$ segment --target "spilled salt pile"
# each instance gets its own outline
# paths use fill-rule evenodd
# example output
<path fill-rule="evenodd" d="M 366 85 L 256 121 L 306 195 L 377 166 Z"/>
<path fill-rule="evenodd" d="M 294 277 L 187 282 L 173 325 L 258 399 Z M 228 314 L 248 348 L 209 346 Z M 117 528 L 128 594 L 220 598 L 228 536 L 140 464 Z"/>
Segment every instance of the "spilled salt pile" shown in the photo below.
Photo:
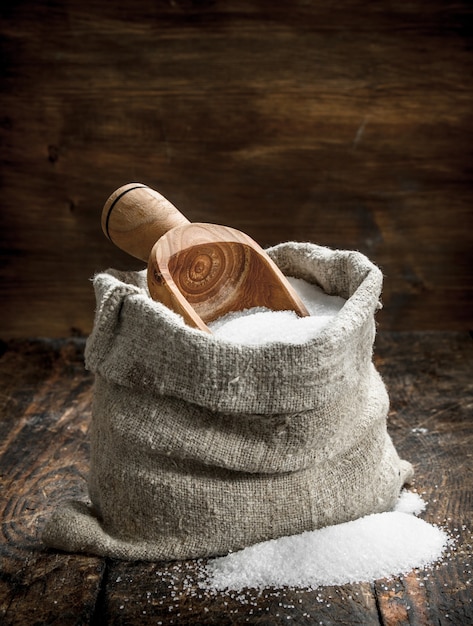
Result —
<path fill-rule="evenodd" d="M 418 494 L 414 492 L 410 492 L 404 489 L 399 498 L 395 508 L 395 511 L 409 514 L 418 515 L 423 512 L 426 508 L 426 504 Z"/>
<path fill-rule="evenodd" d="M 439 559 L 451 540 L 444 531 L 414 516 L 426 507 L 419 495 L 403 491 L 395 511 L 371 515 L 346 523 L 254 545 L 241 551 L 209 561 L 206 567 L 206 580 L 204 584 L 208 589 L 241 591 L 245 588 L 290 587 L 316 588 L 321 586 L 373 581 L 407 573 L 413 569 L 428 566 Z"/>
<path fill-rule="evenodd" d="M 258 307 L 236 312 L 232 312 L 210 323 L 209 327 L 214 335 L 228 341 L 245 344 L 257 345 L 273 341 L 286 343 L 301 344 L 316 336 L 332 319 L 340 310 L 346 301 L 342 297 L 328 295 L 320 288 L 301 279 L 288 278 L 288 280 L 299 295 L 309 312 L 309 317 L 299 318 L 294 311 L 272 311 L 263 307 Z"/>

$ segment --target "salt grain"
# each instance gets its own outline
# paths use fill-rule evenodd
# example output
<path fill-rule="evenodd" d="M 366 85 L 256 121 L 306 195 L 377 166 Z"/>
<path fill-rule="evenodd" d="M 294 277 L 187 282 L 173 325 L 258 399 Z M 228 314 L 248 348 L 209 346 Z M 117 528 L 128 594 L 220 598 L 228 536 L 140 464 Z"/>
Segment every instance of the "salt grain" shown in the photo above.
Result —
<path fill-rule="evenodd" d="M 371 515 L 350 522 L 288 537 L 267 541 L 217 559 L 210 560 L 206 567 L 206 580 L 203 584 L 209 589 L 241 591 L 246 588 L 285 587 L 300 587 L 313 589 L 322 586 L 374 581 L 407 573 L 414 568 L 426 567 L 439 559 L 450 540 L 444 531 L 414 516 L 416 512 L 426 507 L 419 495 L 403 492 L 395 511 Z"/>
<path fill-rule="evenodd" d="M 394 510 L 400 512 L 413 514 L 418 515 L 426 509 L 426 504 L 420 496 L 416 493 L 403 490 Z"/>
<path fill-rule="evenodd" d="M 230 342 L 251 345 L 258 345 L 275 341 L 294 344 L 302 344 L 317 336 L 330 322 L 337 314 L 346 302 L 343 298 L 326 294 L 322 289 L 303 280 L 289 277 L 288 280 L 299 295 L 309 312 L 309 316 L 300 318 L 292 311 L 272 311 L 263 307 L 259 307 L 230 313 L 209 324 L 209 328 L 215 336 Z"/>

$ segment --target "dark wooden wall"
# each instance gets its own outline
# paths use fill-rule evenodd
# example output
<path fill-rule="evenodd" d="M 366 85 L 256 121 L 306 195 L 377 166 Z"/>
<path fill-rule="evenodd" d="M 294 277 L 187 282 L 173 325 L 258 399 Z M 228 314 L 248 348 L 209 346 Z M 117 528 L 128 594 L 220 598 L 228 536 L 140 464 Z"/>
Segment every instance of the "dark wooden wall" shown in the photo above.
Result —
<path fill-rule="evenodd" d="M 1 337 L 88 334 L 92 324 L 94 304 L 90 279 L 94 272 L 109 266 L 137 268 L 142 266 L 113 248 L 101 234 L 99 216 L 104 201 L 115 188 L 129 181 L 145 182 L 165 194 L 192 220 L 223 223 L 245 231 L 265 246 L 286 240 L 312 241 L 333 247 L 361 250 L 382 267 L 385 276 L 384 309 L 378 316 L 381 329 L 463 329 L 472 327 L 473 89 L 472 3 L 468 0 L 413 0 L 409 2 L 342 0 L 335 2 L 252 0 L 139 0 L 115 2 L 96 0 L 2 0 L 0 11 L 1 56 L 1 202 L 0 229 L 2 297 Z"/>

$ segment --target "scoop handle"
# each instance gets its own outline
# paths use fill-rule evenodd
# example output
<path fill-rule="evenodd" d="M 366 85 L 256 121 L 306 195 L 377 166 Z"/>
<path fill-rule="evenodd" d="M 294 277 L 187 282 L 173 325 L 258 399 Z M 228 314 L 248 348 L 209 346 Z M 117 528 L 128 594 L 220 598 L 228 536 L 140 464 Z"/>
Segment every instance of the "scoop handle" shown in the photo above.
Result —
<path fill-rule="evenodd" d="M 117 189 L 108 199 L 103 208 L 101 222 L 103 232 L 116 246 L 133 256 L 147 262 L 151 251 L 157 240 L 172 228 L 190 223 L 174 205 L 156 191 L 141 183 L 130 183 Z"/>

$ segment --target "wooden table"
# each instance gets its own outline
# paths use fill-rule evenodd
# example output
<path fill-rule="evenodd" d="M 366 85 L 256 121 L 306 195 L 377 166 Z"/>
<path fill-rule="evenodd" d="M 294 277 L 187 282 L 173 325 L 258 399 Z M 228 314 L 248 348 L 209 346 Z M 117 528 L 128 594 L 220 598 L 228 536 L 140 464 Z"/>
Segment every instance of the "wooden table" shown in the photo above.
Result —
<path fill-rule="evenodd" d="M 0 464 L 2 527 L 1 540 L 0 623 L 8 626 L 38 624 L 154 624 L 322 624 L 399 625 L 410 624 L 473 624 L 472 587 L 472 462 L 473 448 L 472 339 L 467 333 L 380 333 L 376 343 L 375 360 L 389 388 L 391 399 L 390 432 L 401 456 L 415 464 L 416 478 L 413 486 L 429 504 L 423 518 L 446 528 L 457 539 L 455 547 L 443 561 L 426 572 L 414 571 L 395 580 L 321 588 L 316 591 L 269 589 L 259 593 L 209 595 L 196 589 L 192 581 L 196 563 L 126 563 L 96 557 L 46 551 L 40 541 L 41 527 L 58 502 L 84 494 L 88 462 L 88 438 L 93 378 L 83 367 L 83 339 L 14 341 L 1 344 Z"/>

